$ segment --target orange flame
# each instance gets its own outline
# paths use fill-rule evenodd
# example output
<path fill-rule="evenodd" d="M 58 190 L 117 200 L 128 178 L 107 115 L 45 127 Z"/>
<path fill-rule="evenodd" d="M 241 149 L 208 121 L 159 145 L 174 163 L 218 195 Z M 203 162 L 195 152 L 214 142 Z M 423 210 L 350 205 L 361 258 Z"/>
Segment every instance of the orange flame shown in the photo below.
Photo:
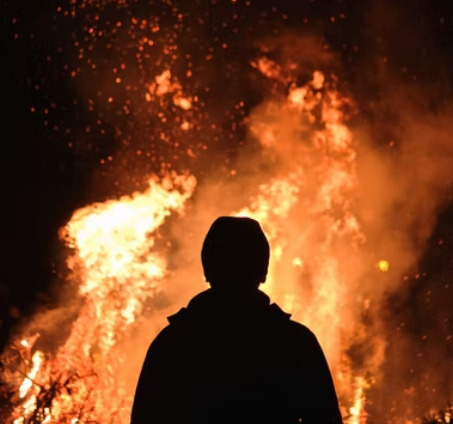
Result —
<path fill-rule="evenodd" d="M 165 274 L 166 263 L 162 254 L 153 250 L 155 240 L 153 234 L 173 211 L 181 213 L 185 203 L 195 188 L 195 177 L 171 175 L 161 180 L 151 179 L 147 190 L 102 203 L 90 205 L 75 212 L 62 233 L 62 237 L 74 252 L 68 259 L 68 265 L 73 273 L 72 278 L 78 282 L 83 302 L 68 339 L 53 358 L 46 360 L 41 350 L 34 352 L 31 369 L 19 388 L 20 396 L 25 400 L 13 413 L 14 424 L 25 423 L 38 410 L 43 423 L 70 423 L 98 421 L 103 417 L 109 423 L 123 423 L 128 421 L 131 396 L 116 379 L 116 375 L 127 359 L 127 351 L 117 352 L 117 343 L 126 333 L 127 328 L 142 314 L 145 301 L 163 289 L 157 284 Z M 53 396 L 46 405 L 40 398 L 42 392 L 51 393 L 53 389 Z M 32 347 L 25 340 L 24 347 Z"/>
<path fill-rule="evenodd" d="M 251 121 L 251 130 L 265 148 L 273 150 L 285 160 L 284 174 L 268 184 L 264 184 L 250 206 L 239 211 L 236 215 L 246 215 L 259 219 L 271 241 L 272 250 L 269 277 L 264 289 L 280 302 L 296 319 L 307 324 L 318 336 L 333 369 L 343 406 L 344 415 L 349 416 L 348 424 L 356 424 L 365 422 L 363 409 L 367 382 L 365 375 L 357 375 L 343 355 L 343 342 L 350 337 L 357 337 L 353 313 L 347 300 L 352 297 L 345 290 L 360 271 L 358 249 L 365 239 L 358 220 L 351 209 L 357 183 L 355 166 L 356 154 L 352 134 L 343 122 L 341 109 L 344 102 L 333 88 L 323 86 L 325 77 L 317 70 L 313 75 L 313 80 L 304 86 L 291 86 L 286 101 L 268 102 Z M 315 122 L 322 123 L 322 129 L 308 132 L 307 139 L 300 139 L 299 134 L 289 133 L 281 124 L 290 121 L 288 127 L 290 131 L 307 128 Z M 277 66 L 267 61 L 257 62 L 266 76 L 275 77 Z M 300 147 L 295 144 L 294 138 L 298 140 Z M 375 364 L 376 370 L 380 362 L 376 360 Z M 320 117 L 315 116 L 321 110 Z"/>

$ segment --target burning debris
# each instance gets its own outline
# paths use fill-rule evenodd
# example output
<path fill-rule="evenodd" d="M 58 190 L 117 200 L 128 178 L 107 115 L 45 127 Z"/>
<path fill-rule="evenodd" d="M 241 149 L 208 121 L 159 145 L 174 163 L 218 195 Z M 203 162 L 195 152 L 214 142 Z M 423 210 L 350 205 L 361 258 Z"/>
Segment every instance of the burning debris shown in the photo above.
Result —
<path fill-rule="evenodd" d="M 9 408 L 5 408 L 4 414 L 9 411 L 10 416 L 4 416 L 5 422 L 32 424 L 39 424 L 49 422 L 50 417 L 58 417 L 61 406 L 65 403 L 72 403 L 71 398 L 75 392 L 80 394 L 79 388 L 81 384 L 87 388 L 86 398 L 79 399 L 79 405 L 68 414 L 70 421 L 65 417 L 61 417 L 59 422 L 71 423 L 90 422 L 85 419 L 93 411 L 85 410 L 89 402 L 90 390 L 96 377 L 93 373 L 84 375 L 79 371 L 65 372 L 64 376 L 50 357 L 37 349 L 31 357 L 32 344 L 40 335 L 36 335 L 30 341 L 22 340 L 19 346 L 14 346 L 3 358 L 3 382 L 2 399 L 8 400 Z M 17 403 L 22 405 L 21 413 L 14 412 L 14 407 Z M 21 382 L 18 391 L 16 385 Z"/>
<path fill-rule="evenodd" d="M 422 424 L 449 424 L 452 422 L 453 418 L 453 409 L 451 405 L 449 405 L 444 409 L 442 409 L 435 413 L 430 414 L 430 416 L 424 417 L 422 420 Z"/>

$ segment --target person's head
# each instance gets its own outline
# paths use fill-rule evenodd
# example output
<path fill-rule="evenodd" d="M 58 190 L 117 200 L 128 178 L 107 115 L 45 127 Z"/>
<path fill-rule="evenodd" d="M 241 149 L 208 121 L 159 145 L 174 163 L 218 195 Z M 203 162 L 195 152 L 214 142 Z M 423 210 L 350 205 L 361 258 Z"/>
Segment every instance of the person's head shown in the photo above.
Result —
<path fill-rule="evenodd" d="M 269 264 L 270 250 L 268 241 L 258 222 L 250 218 L 222 216 L 216 219 L 210 228 L 203 243 L 201 254 L 203 269 L 206 281 L 212 286 L 237 291 L 256 289 L 260 283 L 265 283 Z"/>

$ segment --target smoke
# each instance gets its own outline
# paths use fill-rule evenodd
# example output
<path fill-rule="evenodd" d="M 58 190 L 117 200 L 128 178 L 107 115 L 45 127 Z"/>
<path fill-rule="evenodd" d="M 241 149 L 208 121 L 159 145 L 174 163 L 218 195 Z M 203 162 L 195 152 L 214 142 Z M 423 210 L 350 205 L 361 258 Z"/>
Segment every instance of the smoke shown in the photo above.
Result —
<path fill-rule="evenodd" d="M 360 141 L 358 148 L 359 199 L 357 209 L 367 240 L 368 251 L 376 261 L 381 258 L 388 260 L 390 267 L 384 278 L 373 279 L 368 287 L 374 298 L 380 299 L 377 319 L 387 345 L 379 383 L 371 390 L 369 408 L 370 413 L 392 423 L 424 416 L 434 409 L 444 408 L 453 397 L 451 368 L 447 364 L 451 363 L 451 351 L 452 317 L 444 299 L 449 296 L 449 285 L 445 283 L 445 276 L 435 271 L 435 266 L 429 264 L 429 250 L 434 249 L 428 243 L 440 221 L 440 213 L 449 205 L 452 186 L 453 147 L 451 141 L 453 111 L 447 100 L 452 86 L 445 77 L 445 68 L 448 64 L 448 58 L 442 55 L 442 43 L 426 37 L 427 33 L 434 34 L 436 30 L 425 21 L 424 31 L 420 31 L 419 16 L 439 13 L 438 19 L 442 20 L 441 12 L 431 8 L 421 11 L 417 7 L 413 10 L 385 2 L 379 2 L 367 11 L 368 35 L 367 43 L 354 84 L 363 117 L 354 124 L 355 137 Z"/>
<path fill-rule="evenodd" d="M 436 360 L 429 360 L 424 356 L 422 369 L 419 343 L 424 334 L 410 330 L 400 332 L 395 340 L 395 328 L 409 319 L 418 307 L 411 296 L 415 280 L 409 277 L 422 274 L 419 264 L 427 248 L 427 240 L 432 236 L 440 211 L 445 207 L 452 185 L 451 168 L 453 161 L 453 147 L 451 143 L 452 111 L 448 108 L 433 110 L 426 102 L 426 87 L 399 85 L 397 89 L 382 82 L 382 95 L 385 99 L 383 108 L 391 111 L 390 125 L 379 113 L 375 118 L 373 129 L 384 128 L 391 136 L 384 144 L 379 142 L 369 129 L 360 128 L 357 135 L 367 142 L 359 148 L 359 183 L 360 192 L 358 206 L 360 220 L 364 228 L 370 253 L 375 259 L 384 258 L 391 264 L 386 278 L 375 282 L 369 289 L 375 298 L 381 299 L 380 313 L 385 320 L 382 329 L 389 345 L 387 358 L 383 366 L 386 373 L 382 383 L 398 387 L 399 391 L 391 390 L 384 397 L 381 415 L 397 410 L 396 415 L 421 416 L 434 407 L 444 407 L 453 394 L 444 391 L 443 384 L 437 388 L 432 378 L 430 386 L 439 396 L 431 396 L 422 403 L 417 397 L 426 390 L 426 384 L 423 380 L 424 369 L 429 371 L 430 375 L 437 374 L 440 380 L 452 380 L 449 370 L 437 365 L 451 361 L 447 354 L 441 358 L 435 353 Z M 393 306 L 386 301 L 395 295 L 406 305 L 404 314 L 398 313 L 398 319 L 385 309 Z M 438 291 L 440 282 L 433 281 L 431 290 Z M 432 327 L 428 331 L 434 334 L 440 330 Z M 402 372 L 401 360 L 409 373 Z M 411 376 L 415 371 L 419 377 Z M 401 380 L 397 380 L 396 375 L 400 375 Z"/>
<path fill-rule="evenodd" d="M 370 134 L 358 133 L 368 143 L 359 147 L 360 201 L 358 205 L 362 223 L 369 229 L 368 233 L 377 254 L 387 256 L 395 269 L 395 275 L 400 274 L 419 259 L 427 239 L 431 235 L 439 211 L 445 203 L 452 182 L 450 170 L 453 156 L 453 149 L 450 142 L 451 125 L 451 112 L 447 110 L 434 114 L 427 109 L 413 103 L 403 91 L 392 94 L 388 100 L 397 120 L 392 129 L 394 139 L 388 140 L 387 145 L 379 146 Z"/>

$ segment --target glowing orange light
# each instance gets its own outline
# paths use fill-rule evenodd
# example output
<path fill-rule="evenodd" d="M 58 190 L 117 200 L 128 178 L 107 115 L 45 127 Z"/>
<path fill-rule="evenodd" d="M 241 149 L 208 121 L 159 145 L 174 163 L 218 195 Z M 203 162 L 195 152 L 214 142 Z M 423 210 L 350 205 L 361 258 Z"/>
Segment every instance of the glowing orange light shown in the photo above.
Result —
<path fill-rule="evenodd" d="M 390 266 L 388 261 L 384 260 L 380 260 L 377 265 L 380 271 L 385 272 L 387 272 L 389 270 L 389 266 Z"/>

